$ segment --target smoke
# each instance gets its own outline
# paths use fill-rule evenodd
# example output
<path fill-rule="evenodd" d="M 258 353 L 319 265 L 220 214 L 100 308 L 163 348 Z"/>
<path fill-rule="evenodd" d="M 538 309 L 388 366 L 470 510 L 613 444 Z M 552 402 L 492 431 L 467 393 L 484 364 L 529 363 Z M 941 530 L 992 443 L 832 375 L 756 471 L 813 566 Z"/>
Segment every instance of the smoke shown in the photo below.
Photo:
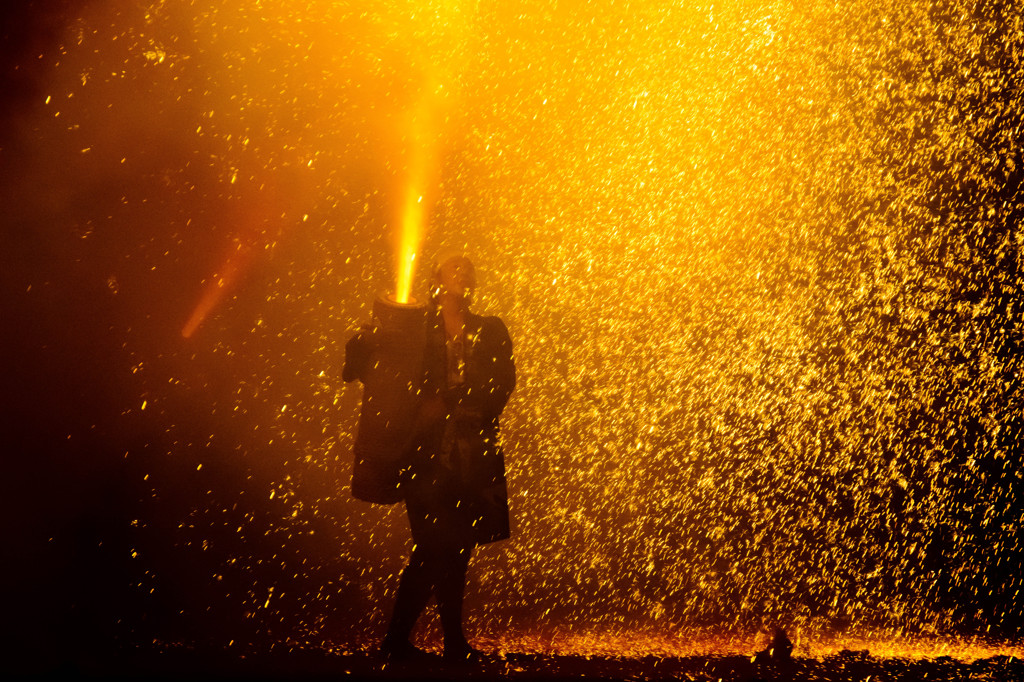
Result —
<path fill-rule="evenodd" d="M 477 632 L 604 628 L 669 633 L 686 624 L 745 629 L 783 620 L 821 629 L 883 625 L 916 631 L 1013 630 L 1020 623 L 1017 476 L 1018 249 L 1020 18 L 989 5 L 743 3 L 667 8 L 658 3 L 542 9 L 532 3 L 468 6 L 444 42 L 412 4 L 372 5 L 359 12 L 328 1 L 301 10 L 240 0 L 204 9 L 180 3 L 53 5 L 6 54 L 15 94 L 5 105 L 2 153 L 4 341 L 11 368 L 4 403 L 18 488 L 7 498 L 15 535 L 21 620 L 124 642 L 273 642 L 294 639 L 349 647 L 379 633 L 408 541 L 401 510 L 359 504 L 347 495 L 359 388 L 340 383 L 343 343 L 393 277 L 391 242 L 408 177 L 408 140 L 397 133 L 423 93 L 422 51 L 455 61 L 458 107 L 447 112 L 427 252 L 452 244 L 473 253 L 480 274 L 479 311 L 503 316 L 512 331 L 521 382 L 503 418 L 516 537 L 477 556 L 467 615 Z"/>

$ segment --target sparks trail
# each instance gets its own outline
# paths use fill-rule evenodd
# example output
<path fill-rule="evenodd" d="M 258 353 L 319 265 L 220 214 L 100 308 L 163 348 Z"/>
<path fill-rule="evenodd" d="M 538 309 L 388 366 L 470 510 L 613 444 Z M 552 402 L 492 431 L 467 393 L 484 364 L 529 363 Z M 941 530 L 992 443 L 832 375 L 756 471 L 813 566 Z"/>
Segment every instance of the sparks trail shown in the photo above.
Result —
<path fill-rule="evenodd" d="M 596 621 L 621 630 L 675 633 L 681 625 L 823 631 L 1015 632 L 1022 620 L 1019 459 L 1019 184 L 1021 18 L 997 8 L 963 2 L 714 4 L 612 3 L 599 12 L 585 3 L 373 4 L 363 12 L 321 0 L 301 8 L 241 0 L 198 10 L 178 3 L 88 3 L 44 58 L 48 78 L 20 127 L 23 163 L 7 194 L 30 235 L 11 253 L 36 255 L 11 276 L 38 320 L 59 319 L 76 305 L 103 315 L 77 316 L 116 370 L 102 377 L 48 326 L 33 347 L 56 378 L 37 401 L 64 442 L 88 444 L 98 472 L 131 464 L 131 543 L 124 599 L 111 598 L 111 610 L 136 602 L 165 618 L 111 618 L 138 636 L 283 641 L 298 631 L 363 642 L 385 626 L 372 607 L 393 594 L 407 537 L 399 517 L 366 513 L 338 485 L 350 472 L 357 399 L 338 379 L 340 343 L 401 266 L 452 243 L 480 256 L 481 310 L 507 320 L 522 381 L 503 423 L 516 539 L 506 555 L 479 553 L 470 592 L 509 588 L 466 616 L 469 634 L 535 626 L 588 631 Z M 305 168 L 303 181 L 251 193 L 230 184 L 234 169 L 254 163 L 260 183 L 287 168 Z M 248 200 L 223 224 L 231 239 L 203 234 L 192 217 L 217 214 L 242 193 Z M 110 396 L 87 411 L 49 406 L 67 385 Z M 204 276 L 209 279 L 194 312 L 169 305 Z M 197 273 L 184 255 L 213 250 L 223 263 Z M 419 245 L 399 250 L 393 240 L 401 223 L 420 231 Z M 409 273 L 398 287 L 422 291 L 424 274 Z M 210 316 L 231 306 L 233 325 L 209 325 Z M 183 323 L 187 344 L 158 341 Z M 267 285 L 242 284 L 258 262 Z"/>

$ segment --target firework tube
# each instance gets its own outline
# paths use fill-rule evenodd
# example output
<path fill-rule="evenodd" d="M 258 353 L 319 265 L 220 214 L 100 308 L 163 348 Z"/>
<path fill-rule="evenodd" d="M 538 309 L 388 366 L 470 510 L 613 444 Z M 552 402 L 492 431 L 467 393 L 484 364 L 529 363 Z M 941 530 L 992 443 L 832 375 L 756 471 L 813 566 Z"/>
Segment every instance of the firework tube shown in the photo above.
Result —
<path fill-rule="evenodd" d="M 416 418 L 419 409 L 426 335 L 426 306 L 413 301 L 403 304 L 380 296 L 373 305 L 374 323 L 371 329 L 361 334 L 368 351 L 361 363 L 362 368 L 356 375 L 364 384 L 361 408 L 354 448 L 352 495 L 358 499 L 379 504 L 394 504 L 403 498 L 401 487 L 403 472 L 409 465 Z M 351 361 L 346 357 L 346 372 Z"/>

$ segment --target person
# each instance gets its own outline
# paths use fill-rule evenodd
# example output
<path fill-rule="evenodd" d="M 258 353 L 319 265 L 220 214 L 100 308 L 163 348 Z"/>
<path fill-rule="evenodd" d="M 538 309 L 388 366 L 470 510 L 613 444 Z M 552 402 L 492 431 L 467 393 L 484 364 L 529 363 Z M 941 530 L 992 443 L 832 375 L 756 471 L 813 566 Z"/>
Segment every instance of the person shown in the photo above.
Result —
<path fill-rule="evenodd" d="M 409 560 L 402 572 L 388 630 L 381 644 L 381 654 L 389 660 L 411 660 L 427 655 L 409 641 L 413 628 L 432 596 L 436 601 L 443 631 L 444 659 L 450 661 L 476 661 L 482 654 L 467 642 L 462 625 L 462 612 L 468 566 L 474 547 L 510 537 L 509 513 L 504 458 L 499 442 L 499 418 L 516 384 L 512 343 L 506 327 L 500 318 L 479 316 L 468 310 L 477 278 L 472 262 L 462 254 L 443 254 L 436 262 L 431 279 L 421 400 L 409 458 L 411 463 L 401 486 L 414 545 Z"/>

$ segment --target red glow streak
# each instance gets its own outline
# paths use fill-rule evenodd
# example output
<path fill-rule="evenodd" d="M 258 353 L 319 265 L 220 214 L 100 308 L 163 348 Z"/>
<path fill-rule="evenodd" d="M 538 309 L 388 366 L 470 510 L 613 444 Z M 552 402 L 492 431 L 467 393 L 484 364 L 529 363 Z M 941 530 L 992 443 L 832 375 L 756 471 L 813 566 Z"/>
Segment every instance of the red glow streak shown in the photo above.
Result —
<path fill-rule="evenodd" d="M 244 272 L 251 260 L 252 248 L 239 242 L 228 256 L 224 264 L 219 270 L 220 274 L 207 284 L 196 307 L 181 331 L 183 338 L 190 338 L 221 300 L 238 278 L 240 273 Z"/>
<path fill-rule="evenodd" d="M 246 206 L 229 219 L 231 223 L 240 226 L 233 238 L 222 264 L 205 286 L 197 304 L 181 331 L 182 336 L 187 339 L 193 335 L 234 286 L 242 279 L 257 254 L 267 253 L 270 246 L 281 237 L 284 230 L 298 221 L 286 218 L 286 203 L 293 203 L 299 199 L 303 190 L 301 178 L 276 176 L 273 181 L 260 184 L 255 197 L 246 197 Z M 284 186 L 279 189 L 278 184 L 283 182 Z"/>

